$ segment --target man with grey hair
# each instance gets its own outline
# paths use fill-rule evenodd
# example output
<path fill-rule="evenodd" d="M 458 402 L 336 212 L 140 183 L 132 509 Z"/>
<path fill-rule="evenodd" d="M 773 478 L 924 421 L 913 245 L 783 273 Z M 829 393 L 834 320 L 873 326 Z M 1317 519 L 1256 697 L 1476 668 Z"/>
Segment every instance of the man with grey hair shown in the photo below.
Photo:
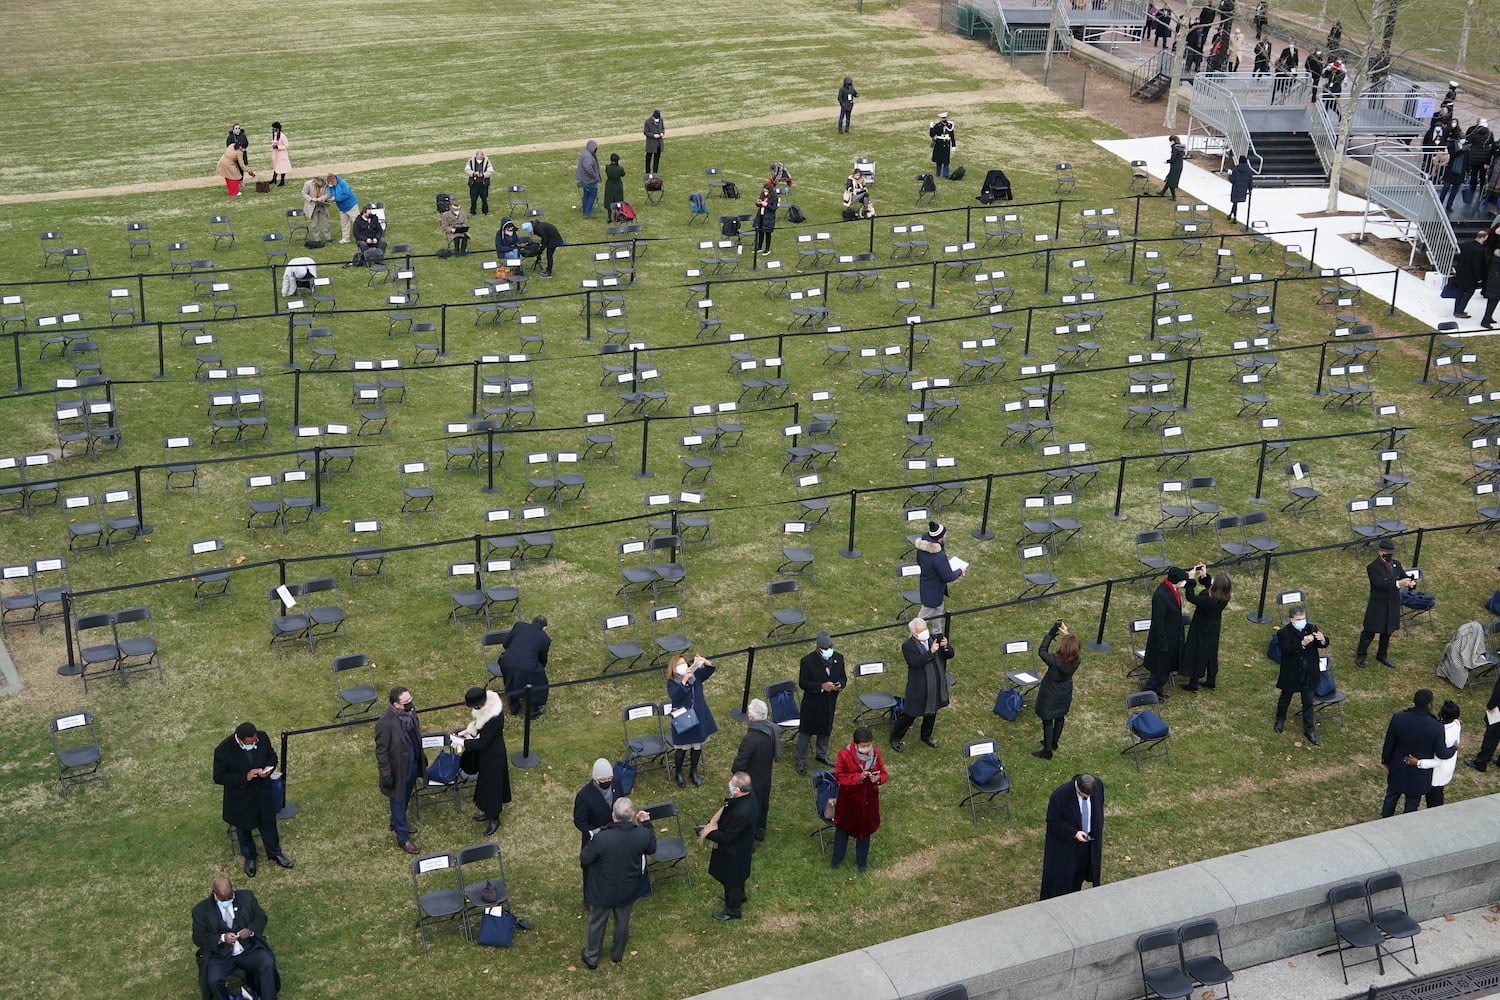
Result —
<path fill-rule="evenodd" d="M 776 727 L 767 720 L 768 710 L 766 703 L 759 699 L 752 699 L 747 706 L 748 726 L 732 764 L 732 771 L 749 773 L 758 807 L 755 835 L 757 843 L 765 840 L 774 764 L 780 760 L 780 737 Z"/>
<path fill-rule="evenodd" d="M 932 635 L 925 619 L 918 617 L 909 622 L 910 635 L 900 648 L 909 670 L 902 706 L 891 734 L 891 749 L 899 754 L 903 749 L 903 738 L 918 716 L 922 719 L 921 740 L 931 748 L 938 748 L 933 733 L 937 711 L 949 704 L 949 690 L 945 665 L 955 654 L 946 635 Z"/>
<path fill-rule="evenodd" d="M 650 814 L 644 810 L 637 812 L 631 800 L 622 796 L 613 802 L 610 823 L 597 832 L 581 850 L 580 863 L 583 871 L 585 903 L 590 907 L 586 944 L 580 958 L 589 969 L 597 969 L 606 925 L 611 915 L 615 918 L 611 947 L 611 961 L 617 964 L 622 961 L 628 944 L 630 915 L 634 900 L 639 896 L 647 857 L 657 850 L 655 830 L 650 824 Z"/>
<path fill-rule="evenodd" d="M 714 849 L 709 864 L 709 874 L 724 886 L 724 908 L 712 915 L 717 921 L 741 920 L 743 906 L 746 901 L 745 885 L 751 870 L 756 818 L 758 811 L 750 775 L 744 772 L 736 772 L 728 784 L 729 796 L 710 821 L 699 829 L 699 841 Z"/>

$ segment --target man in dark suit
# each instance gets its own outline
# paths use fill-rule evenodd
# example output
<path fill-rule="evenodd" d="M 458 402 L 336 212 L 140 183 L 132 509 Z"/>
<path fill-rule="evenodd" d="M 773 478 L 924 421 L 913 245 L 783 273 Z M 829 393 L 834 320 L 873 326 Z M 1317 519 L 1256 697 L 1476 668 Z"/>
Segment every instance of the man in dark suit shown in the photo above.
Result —
<path fill-rule="evenodd" d="M 835 716 L 838 694 L 847 682 L 844 656 L 834 649 L 831 635 L 826 631 L 819 631 L 815 641 L 816 649 L 800 658 L 798 685 L 803 693 L 800 707 L 798 733 L 796 745 L 796 770 L 799 775 L 806 774 L 808 745 L 815 737 L 817 760 L 831 768 L 834 764 L 829 758 L 829 741 Z"/>
<path fill-rule="evenodd" d="M 1315 690 L 1319 674 L 1320 650 L 1330 645 L 1327 638 L 1317 626 L 1307 621 L 1305 607 L 1298 605 L 1291 609 L 1288 623 L 1277 633 L 1276 640 L 1281 657 L 1277 685 L 1281 692 L 1277 703 L 1274 729 L 1275 733 L 1282 733 L 1293 693 L 1300 694 L 1302 720 L 1305 736 L 1312 745 L 1319 746 L 1315 725 Z"/>
<path fill-rule="evenodd" d="M 1046 812 L 1044 851 L 1040 898 L 1045 899 L 1080 891 L 1085 880 L 1097 887 L 1101 883 L 1104 812 L 1103 781 L 1089 774 L 1079 774 L 1056 789 L 1050 796 Z"/>
<path fill-rule="evenodd" d="M 758 807 L 755 835 L 756 842 L 765 840 L 774 764 L 780 760 L 780 735 L 776 727 L 767 720 L 768 708 L 763 700 L 752 698 L 747 707 L 747 728 L 731 767 L 733 772 L 745 772 L 750 776 Z"/>
<path fill-rule="evenodd" d="M 527 684 L 532 685 L 531 702 L 531 717 L 535 718 L 543 714 L 548 697 L 546 668 L 551 641 L 546 617 L 538 615 L 529 622 L 516 622 L 501 639 L 503 651 L 498 660 L 511 714 L 520 714 L 524 705 L 524 691 Z"/>
<path fill-rule="evenodd" d="M 1181 666 L 1184 644 L 1182 587 L 1188 578 L 1186 571 L 1173 565 L 1153 593 L 1151 601 L 1151 620 L 1144 651 L 1143 666 L 1148 675 L 1144 690 L 1152 691 L 1165 700 L 1164 686 Z"/>
<path fill-rule="evenodd" d="M 758 809 L 750 776 L 743 772 L 735 772 L 729 783 L 730 795 L 711 820 L 699 830 L 700 843 L 710 843 L 713 849 L 708 871 L 724 888 L 725 907 L 713 915 L 714 919 L 724 921 L 741 919 L 743 906 L 746 901 L 745 885 L 750 874 Z"/>
<path fill-rule="evenodd" d="M 634 900 L 639 896 L 645 859 L 657 850 L 654 827 L 637 825 L 650 821 L 647 811 L 636 812 L 630 798 L 621 797 L 612 804 L 612 820 L 587 842 L 581 850 L 580 861 L 583 871 L 585 904 L 590 907 L 586 944 L 580 958 L 589 969 L 596 969 L 600 958 L 605 928 L 612 914 L 615 920 L 610 959 L 617 964 L 621 962 L 628 944 L 630 915 Z"/>
<path fill-rule="evenodd" d="M 420 724 L 409 689 L 398 685 L 390 689 L 388 707 L 373 727 L 379 789 L 389 800 L 391 830 L 395 833 L 398 846 L 408 854 L 415 855 L 421 853 L 412 840 L 413 832 L 408 821 L 407 808 L 417 782 L 425 772 L 428 765 L 426 754 L 422 746 Z"/>
<path fill-rule="evenodd" d="M 1431 788 L 1432 770 L 1406 764 L 1406 757 L 1447 759 L 1454 755 L 1456 748 L 1447 746 L 1443 724 L 1432 714 L 1433 691 L 1419 688 L 1414 694 L 1412 707 L 1393 715 L 1388 726 L 1381 755 L 1382 766 L 1387 770 L 1387 787 L 1381 811 L 1382 818 L 1394 815 L 1397 798 L 1405 794 L 1404 813 L 1417 810 L 1421 799 Z"/>
<path fill-rule="evenodd" d="M 1372 639 L 1378 634 L 1379 638 L 1376 655 L 1377 661 L 1392 669 L 1395 665 L 1387 658 L 1390 635 L 1401 627 L 1401 591 L 1415 585 L 1415 581 L 1406 576 L 1406 570 L 1394 557 L 1394 546 L 1390 540 L 1382 538 L 1378 545 L 1378 556 L 1367 567 L 1370 591 L 1355 658 L 1355 666 L 1365 668 L 1367 652 Z"/>
<path fill-rule="evenodd" d="M 932 635 L 925 620 L 919 617 L 909 621 L 909 636 L 901 648 L 909 672 L 903 699 L 903 705 L 891 734 L 891 749 L 898 753 L 904 749 L 902 739 L 918 716 L 923 720 L 920 733 L 922 742 L 935 749 L 939 746 L 933 737 L 936 712 L 949 704 L 949 689 L 947 681 L 946 664 L 955 654 L 946 635 Z"/>
<path fill-rule="evenodd" d="M 284 868 L 293 868 L 293 862 L 283 854 L 276 822 L 276 796 L 271 777 L 279 760 L 267 734 L 250 722 L 244 722 L 215 748 L 213 759 L 213 781 L 223 787 L 222 815 L 225 822 L 236 827 L 246 875 L 253 878 L 257 872 L 257 855 L 253 835 L 254 830 L 259 829 L 268 857 Z"/>
<path fill-rule="evenodd" d="M 1488 712 L 1500 709 L 1500 677 L 1498 677 L 1486 704 L 1486 727 L 1479 751 L 1475 756 L 1464 760 L 1465 765 L 1479 772 L 1485 772 L 1494 756 L 1497 748 L 1500 744 L 1500 722 L 1489 722 Z"/>
<path fill-rule="evenodd" d="M 192 940 L 199 953 L 202 973 L 200 980 L 214 1000 L 229 1000 L 224 980 L 233 972 L 241 971 L 250 977 L 257 996 L 266 1000 L 277 1000 L 278 980 L 274 955 L 263 937 L 268 918 L 250 890 L 234 890 L 229 878 L 214 879 L 211 895 L 195 904 L 192 910 Z"/>

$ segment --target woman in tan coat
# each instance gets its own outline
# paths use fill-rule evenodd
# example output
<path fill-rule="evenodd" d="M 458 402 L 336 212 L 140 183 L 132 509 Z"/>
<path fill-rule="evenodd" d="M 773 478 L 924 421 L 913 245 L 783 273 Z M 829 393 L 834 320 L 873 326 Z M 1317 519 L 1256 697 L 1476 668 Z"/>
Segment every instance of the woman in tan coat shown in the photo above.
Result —
<path fill-rule="evenodd" d="M 244 150 L 235 145 L 226 145 L 218 163 L 216 172 L 218 176 L 224 178 L 229 196 L 239 196 L 241 181 L 246 174 L 253 178 L 255 173 L 248 171 Z"/>

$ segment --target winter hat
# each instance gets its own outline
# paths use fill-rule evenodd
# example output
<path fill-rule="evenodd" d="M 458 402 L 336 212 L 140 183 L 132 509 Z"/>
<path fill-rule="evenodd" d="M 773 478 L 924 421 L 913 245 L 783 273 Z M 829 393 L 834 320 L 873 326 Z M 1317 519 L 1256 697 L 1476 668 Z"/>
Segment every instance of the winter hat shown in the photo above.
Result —
<path fill-rule="evenodd" d="M 531 222 L 526 222 L 521 226 L 522 230 L 529 235 L 533 233 L 533 226 Z"/>
<path fill-rule="evenodd" d="M 850 76 L 846 76 L 843 81 L 845 85 L 852 85 L 852 79 Z"/>
<path fill-rule="evenodd" d="M 825 630 L 818 633 L 815 641 L 817 648 L 822 649 L 832 648 L 834 644 L 831 636 L 829 632 Z"/>
<path fill-rule="evenodd" d="M 1185 570 L 1174 566 L 1169 569 L 1166 578 L 1168 582 L 1176 585 L 1186 582 L 1188 576 Z"/>
<path fill-rule="evenodd" d="M 1379 542 L 1377 548 L 1378 552 L 1395 552 L 1395 547 L 1392 541 L 1388 538 L 1382 538 Z"/>
<path fill-rule="evenodd" d="M 928 531 L 925 537 L 927 541 L 934 542 L 941 542 L 945 536 L 946 532 L 946 528 L 939 522 L 930 520 L 928 523 Z"/>
<path fill-rule="evenodd" d="M 596 781 L 600 781 L 604 779 L 613 777 L 613 768 L 609 760 L 604 758 L 599 758 L 594 762 L 592 770 L 592 778 Z"/>
<path fill-rule="evenodd" d="M 479 687 L 471 687 L 466 692 L 464 701 L 466 706 L 472 709 L 479 708 L 485 704 L 487 694 L 486 689 Z"/>
<path fill-rule="evenodd" d="M 945 120 L 949 117 L 946 111 L 939 114 L 939 119 Z"/>

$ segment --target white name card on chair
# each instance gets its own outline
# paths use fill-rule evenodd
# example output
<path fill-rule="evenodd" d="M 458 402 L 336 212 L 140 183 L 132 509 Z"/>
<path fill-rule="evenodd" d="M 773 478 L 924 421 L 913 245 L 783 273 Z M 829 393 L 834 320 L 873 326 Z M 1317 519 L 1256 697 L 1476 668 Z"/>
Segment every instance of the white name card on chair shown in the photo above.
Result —
<path fill-rule="evenodd" d="M 994 753 L 995 745 L 993 741 L 984 741 L 971 744 L 968 749 L 969 756 L 974 757 Z"/>
<path fill-rule="evenodd" d="M 283 584 L 275 588 L 275 592 L 283 604 L 285 608 L 290 609 L 296 606 L 296 599 L 291 593 L 287 586 Z"/>
<path fill-rule="evenodd" d="M 644 705 L 628 709 L 627 716 L 628 721 L 635 721 L 639 719 L 652 717 L 656 710 L 654 705 Z M 625 616 L 617 616 L 608 620 L 607 627 L 615 627 L 627 624 L 629 619 Z"/>

